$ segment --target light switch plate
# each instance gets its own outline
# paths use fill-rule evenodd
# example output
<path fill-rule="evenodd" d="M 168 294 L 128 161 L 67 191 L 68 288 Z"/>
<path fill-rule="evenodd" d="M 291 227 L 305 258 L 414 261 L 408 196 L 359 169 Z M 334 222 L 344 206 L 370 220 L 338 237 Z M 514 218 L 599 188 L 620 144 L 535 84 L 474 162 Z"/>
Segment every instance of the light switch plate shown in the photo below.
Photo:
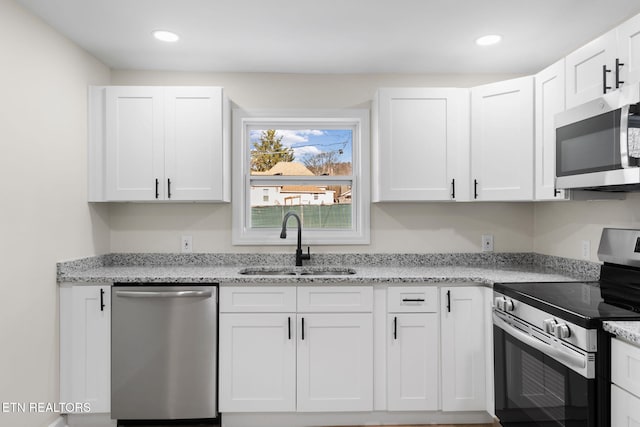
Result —
<path fill-rule="evenodd" d="M 583 240 L 581 243 L 581 255 L 582 259 L 589 259 L 591 250 L 590 247 L 590 241 L 588 240 Z"/>

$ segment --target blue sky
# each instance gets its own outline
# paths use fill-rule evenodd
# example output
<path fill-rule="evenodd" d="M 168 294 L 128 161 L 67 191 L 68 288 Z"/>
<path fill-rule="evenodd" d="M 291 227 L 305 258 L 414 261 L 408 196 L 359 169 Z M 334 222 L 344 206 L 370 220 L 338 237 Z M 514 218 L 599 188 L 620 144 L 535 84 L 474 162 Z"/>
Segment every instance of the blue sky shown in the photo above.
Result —
<path fill-rule="evenodd" d="M 337 162 L 352 162 L 352 131 L 349 129 L 288 129 L 286 130 L 277 130 L 275 135 L 282 136 L 282 143 L 287 147 L 293 148 L 296 161 L 302 162 L 303 158 L 309 155 L 317 154 L 322 152 L 335 151 L 337 155 Z M 262 130 L 252 130 L 250 133 L 250 143 L 258 141 Z M 338 154 L 338 150 L 342 150 L 342 155 Z"/>

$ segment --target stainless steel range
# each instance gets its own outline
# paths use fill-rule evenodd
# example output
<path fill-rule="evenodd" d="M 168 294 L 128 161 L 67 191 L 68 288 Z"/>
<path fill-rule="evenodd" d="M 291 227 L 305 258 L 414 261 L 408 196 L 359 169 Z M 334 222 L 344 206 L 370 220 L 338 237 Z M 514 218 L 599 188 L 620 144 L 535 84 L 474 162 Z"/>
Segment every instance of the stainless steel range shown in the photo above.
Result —
<path fill-rule="evenodd" d="M 494 285 L 494 307 L 493 311 L 494 331 L 495 406 L 496 415 L 504 427 L 552 426 L 575 427 L 608 427 L 610 422 L 610 336 L 601 329 L 604 320 L 640 320 L 640 230 L 604 229 L 602 235 L 598 252 L 599 259 L 603 262 L 599 281 L 585 282 L 504 283 Z"/>

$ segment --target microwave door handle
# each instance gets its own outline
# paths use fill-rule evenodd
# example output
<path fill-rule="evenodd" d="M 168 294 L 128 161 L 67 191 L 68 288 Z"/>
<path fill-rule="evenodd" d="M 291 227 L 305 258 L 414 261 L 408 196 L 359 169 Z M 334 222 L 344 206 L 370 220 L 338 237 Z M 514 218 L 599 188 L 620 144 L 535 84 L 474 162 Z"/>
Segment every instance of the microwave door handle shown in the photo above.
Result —
<path fill-rule="evenodd" d="M 620 150 L 621 168 L 625 169 L 630 167 L 629 163 L 628 130 L 628 120 L 630 107 L 628 104 L 621 107 L 620 132 L 620 140 L 619 142 Z"/>
<path fill-rule="evenodd" d="M 562 350 L 558 349 L 543 342 L 530 335 L 523 332 L 506 322 L 495 312 L 493 314 L 493 324 L 499 327 L 512 336 L 520 341 L 541 352 L 544 354 L 555 357 L 579 369 L 584 369 L 586 366 L 586 362 L 584 358 L 573 354 L 568 353 Z"/>

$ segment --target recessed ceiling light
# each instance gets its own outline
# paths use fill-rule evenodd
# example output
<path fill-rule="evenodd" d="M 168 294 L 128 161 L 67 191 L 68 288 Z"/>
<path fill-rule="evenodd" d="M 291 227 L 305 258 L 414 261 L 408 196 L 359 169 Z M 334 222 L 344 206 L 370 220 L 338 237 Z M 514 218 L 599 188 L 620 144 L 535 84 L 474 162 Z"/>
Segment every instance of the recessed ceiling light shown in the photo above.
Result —
<path fill-rule="evenodd" d="M 175 42 L 179 40 L 179 36 L 175 33 L 169 31 L 163 30 L 156 30 L 152 32 L 152 34 L 156 39 L 165 42 Z"/>
<path fill-rule="evenodd" d="M 500 42 L 502 37 L 499 35 L 487 35 L 481 37 L 476 40 L 476 44 L 480 46 L 487 46 L 499 43 Z"/>

